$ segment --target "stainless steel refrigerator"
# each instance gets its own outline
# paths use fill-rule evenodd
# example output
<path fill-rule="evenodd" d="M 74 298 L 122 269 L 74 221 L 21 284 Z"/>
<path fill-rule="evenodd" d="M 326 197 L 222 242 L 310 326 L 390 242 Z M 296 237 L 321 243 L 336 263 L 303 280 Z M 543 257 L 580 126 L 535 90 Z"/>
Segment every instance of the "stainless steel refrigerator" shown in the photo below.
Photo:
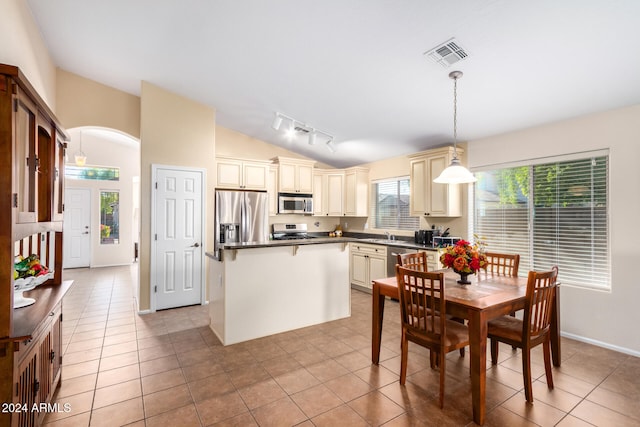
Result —
<path fill-rule="evenodd" d="M 216 259 L 221 260 L 220 246 L 226 243 L 259 242 L 269 241 L 269 201 L 267 192 L 249 191 L 238 191 L 216 190 L 215 195 L 215 234 L 214 253 Z"/>

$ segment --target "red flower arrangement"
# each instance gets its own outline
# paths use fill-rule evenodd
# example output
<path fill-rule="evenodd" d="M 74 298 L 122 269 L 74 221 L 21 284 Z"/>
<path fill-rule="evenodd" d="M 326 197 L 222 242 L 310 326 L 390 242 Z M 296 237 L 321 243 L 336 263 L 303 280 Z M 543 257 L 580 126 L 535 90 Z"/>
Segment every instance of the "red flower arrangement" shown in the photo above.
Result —
<path fill-rule="evenodd" d="M 487 265 L 487 260 L 484 254 L 484 248 L 482 242 L 471 245 L 467 240 L 459 240 L 455 245 L 445 247 L 444 252 L 440 257 L 440 261 L 445 267 L 452 268 L 456 272 L 462 274 L 475 274 L 478 270 L 482 268 L 486 269 Z"/>

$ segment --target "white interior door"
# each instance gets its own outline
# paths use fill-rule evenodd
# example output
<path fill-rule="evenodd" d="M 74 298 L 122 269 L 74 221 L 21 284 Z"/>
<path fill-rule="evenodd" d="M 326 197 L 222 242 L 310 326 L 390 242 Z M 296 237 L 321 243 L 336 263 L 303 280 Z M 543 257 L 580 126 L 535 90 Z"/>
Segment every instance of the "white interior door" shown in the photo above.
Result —
<path fill-rule="evenodd" d="M 65 188 L 65 201 L 63 231 L 63 268 L 74 268 L 89 267 L 91 260 L 91 189 L 79 189 Z"/>
<path fill-rule="evenodd" d="M 203 245 L 203 195 L 204 171 L 185 168 L 154 166 L 153 173 L 155 185 L 154 194 L 154 219 L 152 240 L 153 256 L 151 292 L 155 297 L 155 310 L 203 303 Z"/>

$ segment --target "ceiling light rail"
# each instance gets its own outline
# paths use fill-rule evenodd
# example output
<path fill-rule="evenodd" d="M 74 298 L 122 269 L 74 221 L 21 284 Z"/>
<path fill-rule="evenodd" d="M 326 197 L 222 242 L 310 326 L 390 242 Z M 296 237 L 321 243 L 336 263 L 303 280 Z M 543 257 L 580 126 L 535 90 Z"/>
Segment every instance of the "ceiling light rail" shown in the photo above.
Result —
<path fill-rule="evenodd" d="M 298 135 L 307 135 L 308 145 L 315 145 L 318 139 L 326 140 L 325 145 L 330 152 L 335 153 L 336 151 L 334 142 L 334 137 L 330 134 L 324 131 L 318 129 L 292 117 L 278 112 L 276 112 L 272 125 L 272 128 L 277 131 L 281 130 L 283 122 L 288 120 L 289 124 L 285 131 L 285 136 L 289 141 L 293 141 Z"/>

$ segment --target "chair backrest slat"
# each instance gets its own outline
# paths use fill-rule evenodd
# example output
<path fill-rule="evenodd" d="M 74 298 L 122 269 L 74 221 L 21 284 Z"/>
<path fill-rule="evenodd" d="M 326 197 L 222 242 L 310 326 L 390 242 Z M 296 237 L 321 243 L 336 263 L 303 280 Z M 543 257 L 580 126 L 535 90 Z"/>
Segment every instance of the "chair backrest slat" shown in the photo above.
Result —
<path fill-rule="evenodd" d="M 544 332 L 548 329 L 551 322 L 553 298 L 554 298 L 558 271 L 557 266 L 553 266 L 552 270 L 543 272 L 530 271 L 528 277 L 526 301 L 524 317 L 524 327 L 526 330 L 522 332 L 527 335 L 527 338 L 537 336 Z"/>
<path fill-rule="evenodd" d="M 400 299 L 401 317 L 404 325 L 411 328 L 412 333 L 422 335 L 433 341 L 440 341 L 445 332 L 445 323 L 446 303 L 444 297 L 444 273 L 433 273 L 415 270 L 396 265 L 396 274 Z"/>
<path fill-rule="evenodd" d="M 420 271 L 428 272 L 427 261 L 427 256 L 426 252 L 412 252 L 414 253 L 397 254 L 397 264 L 403 267 Z"/>
<path fill-rule="evenodd" d="M 518 276 L 520 254 L 507 254 L 492 252 L 486 252 L 485 255 L 487 259 L 487 273 L 516 277 Z"/>

